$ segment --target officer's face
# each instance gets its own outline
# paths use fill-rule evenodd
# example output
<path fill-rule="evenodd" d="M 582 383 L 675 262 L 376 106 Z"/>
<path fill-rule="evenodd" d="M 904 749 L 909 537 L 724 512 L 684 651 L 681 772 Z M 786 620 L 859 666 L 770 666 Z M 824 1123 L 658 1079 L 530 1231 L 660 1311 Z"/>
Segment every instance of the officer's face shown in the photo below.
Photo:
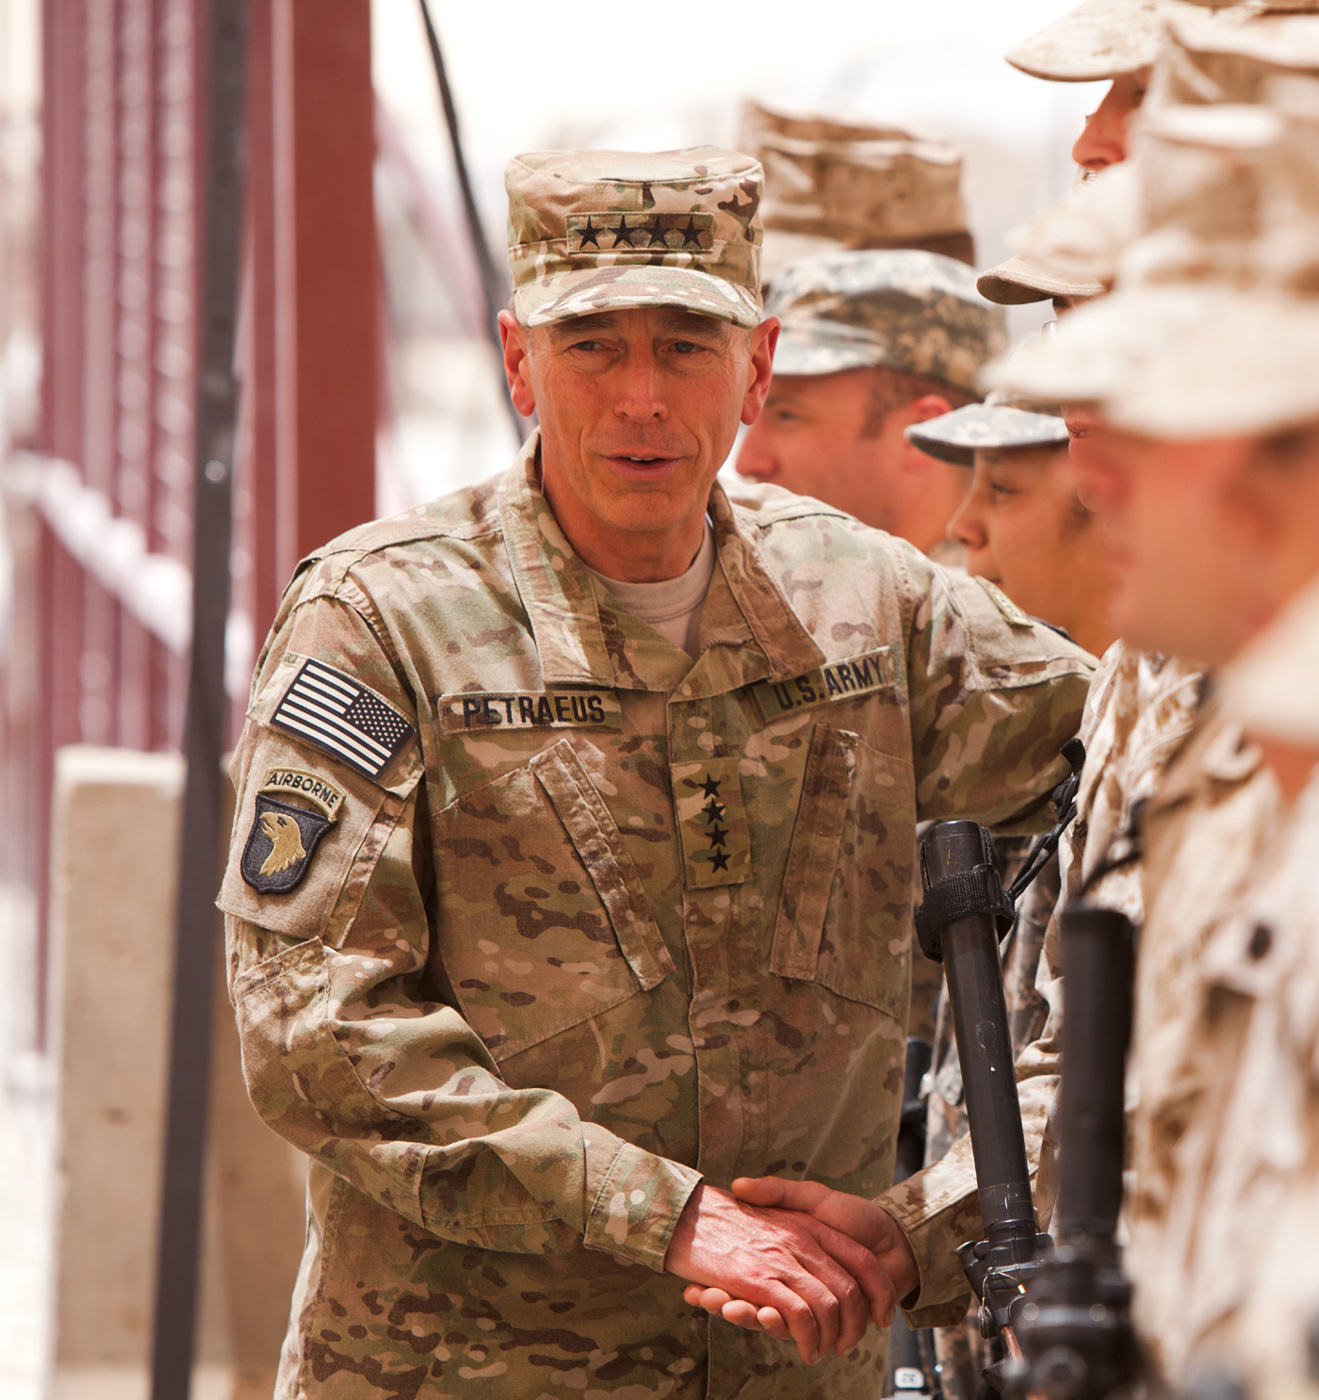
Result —
<path fill-rule="evenodd" d="M 1134 647 L 1178 654 L 1214 666 L 1229 659 L 1263 620 L 1259 554 L 1236 498 L 1236 488 L 1260 440 L 1240 438 L 1187 442 L 1164 441 L 1112 429 L 1092 411 L 1068 410 L 1073 475 L 1081 499 L 1106 522 L 1105 544 L 1117 580 L 1111 617 L 1118 633 Z"/>
<path fill-rule="evenodd" d="M 515 403 L 522 413 L 539 412 L 544 489 L 561 526 L 587 564 L 612 577 L 641 582 L 672 577 L 686 569 L 700 544 L 711 486 L 733 443 L 739 422 L 753 422 L 763 404 L 779 323 L 772 319 L 751 332 L 677 309 L 626 309 L 559 322 L 527 332 L 506 312 L 501 317 L 506 366 Z"/>
<path fill-rule="evenodd" d="M 1113 578 L 1103 554 L 1099 525 L 1076 497 L 1068 467 L 1067 446 L 1019 449 L 976 450 L 971 488 L 949 525 L 949 537 L 965 546 L 967 572 L 993 581 L 1026 612 L 1065 629 L 1079 643 L 1098 655 L 1112 640 L 1106 617 Z"/>

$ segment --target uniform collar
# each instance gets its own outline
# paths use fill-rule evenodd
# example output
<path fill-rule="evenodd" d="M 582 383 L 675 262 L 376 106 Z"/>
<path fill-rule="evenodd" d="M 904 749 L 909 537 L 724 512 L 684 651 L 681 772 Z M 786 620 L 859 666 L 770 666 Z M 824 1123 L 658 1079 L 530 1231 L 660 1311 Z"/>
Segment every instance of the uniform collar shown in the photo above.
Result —
<path fill-rule="evenodd" d="M 633 689 L 645 687 L 623 658 L 611 655 L 590 574 L 562 531 L 540 486 L 538 431 L 531 435 L 514 465 L 499 484 L 499 512 L 515 583 L 531 627 L 545 684 L 584 684 Z M 826 660 L 767 568 L 743 516 L 716 481 L 709 503 L 719 557 L 702 622 L 703 656 L 691 672 L 684 694 L 731 690 L 761 679 L 784 680 L 814 669 Z"/>
<path fill-rule="evenodd" d="M 1202 792 L 1218 787 L 1239 785 L 1251 780 L 1263 765 L 1260 749 L 1248 739 L 1241 725 L 1225 713 L 1216 694 L 1211 690 L 1179 751 L 1170 759 L 1163 779 L 1150 803 L 1150 813 L 1169 808 Z"/>

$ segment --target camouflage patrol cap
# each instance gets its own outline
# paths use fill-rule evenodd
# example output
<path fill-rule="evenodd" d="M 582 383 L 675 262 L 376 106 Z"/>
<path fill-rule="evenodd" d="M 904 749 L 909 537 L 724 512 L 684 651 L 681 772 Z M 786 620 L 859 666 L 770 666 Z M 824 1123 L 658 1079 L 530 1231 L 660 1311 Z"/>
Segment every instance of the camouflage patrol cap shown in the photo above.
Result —
<path fill-rule="evenodd" d="M 960 191 L 961 153 L 942 137 L 895 128 L 864 125 L 816 115 L 788 115 L 749 101 L 744 107 L 740 147 L 760 160 L 765 171 L 763 282 L 767 285 L 787 263 L 803 256 L 846 249 L 917 248 L 974 263 L 974 241 L 969 231 Z"/>
<path fill-rule="evenodd" d="M 759 279 L 761 166 L 748 156 L 710 146 L 658 153 L 587 151 L 522 154 L 509 161 L 504 178 L 509 199 L 509 250 L 514 312 L 529 327 L 612 309 L 675 306 L 751 329 L 760 323 Z"/>
<path fill-rule="evenodd" d="M 1121 255 L 1114 293 L 1067 316 L 1048 339 L 988 371 L 986 381 L 1027 395 L 1076 402 L 1096 402 L 1114 425 L 1157 437 L 1187 439 L 1275 431 L 1319 418 L 1319 258 L 1319 80 L 1291 75 L 1269 87 L 1280 107 L 1229 105 L 1163 108 L 1147 113 L 1128 168 L 1139 184 L 1141 233 Z"/>
<path fill-rule="evenodd" d="M 1112 79 L 1151 66 L 1158 50 L 1160 30 L 1159 0 L 1084 0 L 1057 20 L 1007 51 L 1006 61 L 1027 74 L 1050 81 L 1079 82 Z"/>
<path fill-rule="evenodd" d="M 1127 162 L 1120 162 L 1077 186 L 1072 193 L 1013 235 L 1020 248 L 1018 256 L 980 276 L 976 286 L 989 300 L 1004 304 L 1016 304 L 1059 297 L 1085 301 L 1104 294 L 1114 279 L 1121 250 L 1139 233 L 1136 182 Z"/>
<path fill-rule="evenodd" d="M 949 413 L 905 428 L 905 437 L 921 451 L 940 460 L 961 466 L 972 466 L 976 449 L 1012 449 L 1066 446 L 1068 434 L 1059 404 L 1044 404 L 1022 398 L 1002 389 L 992 392 L 983 403 L 966 405 Z"/>
<path fill-rule="evenodd" d="M 1261 103 L 1269 80 L 1290 71 L 1319 71 L 1319 0 L 1273 0 L 1264 8 L 1242 4 L 1217 11 L 1191 3 L 1180 4 L 1167 12 L 1165 40 L 1151 76 L 1148 104 Z"/>
<path fill-rule="evenodd" d="M 765 312 L 780 317 L 783 324 L 773 370 L 778 375 L 818 375 L 867 366 L 883 366 L 904 374 L 934 379 L 966 392 L 974 392 L 979 368 L 1006 346 L 1005 314 L 976 293 L 974 272 L 963 264 L 945 256 L 916 250 L 862 250 L 825 254 L 792 263 L 775 281 Z"/>

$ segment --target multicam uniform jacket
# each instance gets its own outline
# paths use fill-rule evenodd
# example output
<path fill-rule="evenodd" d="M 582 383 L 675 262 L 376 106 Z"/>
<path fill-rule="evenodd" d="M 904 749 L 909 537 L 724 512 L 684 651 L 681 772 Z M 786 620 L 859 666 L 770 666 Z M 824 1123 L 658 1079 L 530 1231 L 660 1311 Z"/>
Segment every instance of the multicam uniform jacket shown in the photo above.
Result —
<path fill-rule="evenodd" d="M 685 1306 L 681 1281 L 661 1271 L 672 1229 L 694 1185 L 773 1171 L 876 1197 L 890 1182 L 903 1074 L 915 821 L 958 813 L 1040 827 L 1064 767 L 1057 750 L 1077 728 L 1090 670 L 1087 656 L 970 580 L 945 574 L 908 547 L 817 503 L 766 487 L 710 499 L 718 551 L 695 663 L 636 619 L 601 603 L 539 491 L 535 439 L 505 477 L 345 536 L 305 564 L 290 589 L 260 663 L 234 772 L 238 795 L 234 848 L 219 903 L 227 915 L 229 973 L 252 1100 L 267 1122 L 310 1156 L 309 1236 L 278 1384 L 280 1398 L 625 1396 L 872 1397 L 881 1379 L 883 1335 L 809 1370 L 788 1347 Z"/>

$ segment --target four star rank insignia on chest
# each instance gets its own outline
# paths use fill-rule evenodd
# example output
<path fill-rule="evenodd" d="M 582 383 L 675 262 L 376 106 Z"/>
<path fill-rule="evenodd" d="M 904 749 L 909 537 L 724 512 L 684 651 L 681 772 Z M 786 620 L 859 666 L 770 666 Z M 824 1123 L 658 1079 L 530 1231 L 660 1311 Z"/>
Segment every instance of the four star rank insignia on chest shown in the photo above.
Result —
<path fill-rule="evenodd" d="M 717 759 L 702 763 L 687 762 L 674 764 L 675 790 L 688 886 L 701 887 L 740 883 L 750 872 L 750 838 L 736 759 Z"/>

